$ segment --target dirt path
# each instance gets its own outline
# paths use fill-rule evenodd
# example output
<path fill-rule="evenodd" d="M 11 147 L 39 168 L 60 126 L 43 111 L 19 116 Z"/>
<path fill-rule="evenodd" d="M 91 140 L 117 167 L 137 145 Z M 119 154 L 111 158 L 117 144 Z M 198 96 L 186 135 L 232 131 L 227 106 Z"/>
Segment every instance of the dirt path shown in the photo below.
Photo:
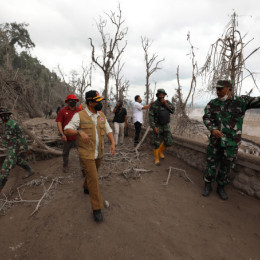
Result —
<path fill-rule="evenodd" d="M 101 190 L 104 199 L 109 201 L 110 207 L 103 210 L 104 222 L 99 224 L 94 223 L 88 195 L 83 194 L 82 185 L 83 179 L 80 172 L 76 152 L 71 157 L 70 174 L 72 178 L 58 186 L 53 196 L 40 210 L 34 217 L 29 217 L 36 204 L 20 204 L 12 207 L 5 216 L 0 216 L 1 228 L 0 244 L 1 248 L 1 259 L 97 259 L 215 259 L 260 259 L 260 205 L 259 200 L 246 196 L 229 186 L 228 190 L 229 200 L 225 201 L 220 200 L 214 191 L 208 199 L 201 196 L 203 184 L 200 172 L 188 166 L 180 160 L 168 155 L 160 167 L 153 167 L 152 151 L 149 147 L 150 154 L 143 157 L 141 166 L 152 171 L 142 174 L 142 179 L 126 181 L 122 176 L 112 174 L 109 178 L 101 180 Z M 55 158 L 50 160 L 35 163 L 33 167 L 43 176 L 66 176 L 61 170 L 61 158 Z M 189 177 L 194 183 L 187 182 L 176 173 L 171 178 L 167 187 L 162 184 L 167 179 L 169 166 L 185 169 Z M 39 198 L 42 194 L 41 187 L 33 187 L 24 194 L 25 198 Z M 12 174 L 22 176 L 24 171 L 16 167 Z M 101 169 L 100 175 L 105 175 L 105 171 Z M 18 182 L 23 183 L 21 178 Z"/>

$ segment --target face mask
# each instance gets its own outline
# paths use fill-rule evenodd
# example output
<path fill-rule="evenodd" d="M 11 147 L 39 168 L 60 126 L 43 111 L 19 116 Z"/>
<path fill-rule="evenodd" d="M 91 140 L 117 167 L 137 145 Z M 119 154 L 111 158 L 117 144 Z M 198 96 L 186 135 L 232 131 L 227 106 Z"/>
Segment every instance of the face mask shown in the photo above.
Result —
<path fill-rule="evenodd" d="M 142 103 L 142 100 L 139 100 L 139 103 Z"/>
<path fill-rule="evenodd" d="M 158 97 L 159 102 L 160 101 L 164 99 L 164 97 Z"/>
<path fill-rule="evenodd" d="M 4 115 L 1 115 L 1 118 L 3 122 L 7 122 L 10 118 L 10 115 L 6 114 L 2 114 Z"/>
<path fill-rule="evenodd" d="M 228 97 L 228 92 L 224 97 L 220 98 L 217 98 L 221 101 L 226 101 Z"/>
<path fill-rule="evenodd" d="M 77 102 L 74 100 L 69 102 L 69 106 L 74 107 L 75 107 Z"/>
<path fill-rule="evenodd" d="M 96 104 L 94 108 L 96 111 L 100 111 L 101 110 L 103 106 L 101 102 L 99 103 L 97 105 Z"/>

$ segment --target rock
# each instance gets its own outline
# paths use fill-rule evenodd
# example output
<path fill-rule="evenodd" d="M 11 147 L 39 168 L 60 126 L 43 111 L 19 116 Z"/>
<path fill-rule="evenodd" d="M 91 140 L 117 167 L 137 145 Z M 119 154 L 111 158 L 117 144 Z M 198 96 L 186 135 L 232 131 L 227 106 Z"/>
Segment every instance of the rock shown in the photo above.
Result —
<path fill-rule="evenodd" d="M 255 195 L 260 201 L 260 191 L 259 191 L 255 193 Z"/>
<path fill-rule="evenodd" d="M 246 186 L 242 187 L 242 189 L 246 194 L 250 196 L 254 196 L 255 195 L 255 191 L 250 187 L 249 186 Z"/>
<path fill-rule="evenodd" d="M 108 201 L 106 200 L 104 200 L 104 206 L 105 208 L 109 208 L 110 205 Z"/>
<path fill-rule="evenodd" d="M 258 191 L 260 191 L 260 183 L 259 179 L 255 176 L 251 178 L 250 179 L 250 186 L 253 190 Z"/>
<path fill-rule="evenodd" d="M 237 177 L 233 182 L 233 186 L 238 189 L 242 191 L 248 195 L 250 196 L 254 196 L 255 192 L 248 184 L 244 184 L 239 181 Z"/>
<path fill-rule="evenodd" d="M 233 184 L 234 187 L 240 190 L 242 190 L 242 186 L 244 186 L 236 179 L 238 178 L 234 179 Z"/>
<path fill-rule="evenodd" d="M 249 180 L 249 177 L 246 175 L 242 173 L 240 173 L 237 177 L 236 179 L 242 184 L 248 184 Z"/>
<path fill-rule="evenodd" d="M 246 168 L 244 168 L 244 172 L 247 176 L 252 177 L 250 176 L 255 176 L 256 172 L 252 169 L 244 167 Z"/>

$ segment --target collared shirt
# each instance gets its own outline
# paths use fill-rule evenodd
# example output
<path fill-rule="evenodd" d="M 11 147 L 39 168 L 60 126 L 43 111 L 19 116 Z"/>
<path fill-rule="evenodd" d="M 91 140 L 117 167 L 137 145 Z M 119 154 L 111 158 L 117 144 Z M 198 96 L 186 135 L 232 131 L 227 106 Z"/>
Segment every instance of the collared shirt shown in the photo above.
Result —
<path fill-rule="evenodd" d="M 143 110 L 142 112 L 143 104 L 142 106 L 139 102 L 135 102 L 133 106 L 133 123 L 137 122 L 137 121 L 141 123 L 142 125 L 143 123 Z"/>
<path fill-rule="evenodd" d="M 95 159 L 99 158 L 98 157 L 98 155 L 99 139 L 97 129 L 97 120 L 100 116 L 98 112 L 95 114 L 90 111 L 86 105 L 85 111 L 86 110 L 87 113 L 91 118 L 92 119 L 95 126 L 96 138 L 95 155 Z M 78 113 L 76 113 L 72 118 L 70 122 L 65 126 L 64 130 L 69 129 L 77 130 L 80 126 L 80 118 Z M 105 129 L 107 134 L 112 132 L 112 130 L 107 120 L 106 119 Z"/>
<path fill-rule="evenodd" d="M 60 122 L 62 125 L 62 129 L 66 128 L 65 127 L 70 121 L 74 115 L 75 114 L 80 111 L 82 110 L 76 106 L 74 110 L 72 110 L 68 107 L 70 106 L 65 106 L 67 107 L 62 108 L 58 113 L 56 120 L 56 122 Z M 67 140 L 72 141 L 72 140 L 76 140 L 76 137 L 74 136 L 67 136 Z"/>

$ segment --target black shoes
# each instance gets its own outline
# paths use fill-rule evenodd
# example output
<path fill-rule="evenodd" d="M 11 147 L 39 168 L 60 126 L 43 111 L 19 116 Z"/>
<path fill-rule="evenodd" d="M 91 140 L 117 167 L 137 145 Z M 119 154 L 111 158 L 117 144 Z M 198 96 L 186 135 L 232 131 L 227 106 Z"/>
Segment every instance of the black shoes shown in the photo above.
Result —
<path fill-rule="evenodd" d="M 97 210 L 93 210 L 93 211 L 94 220 L 97 222 L 102 222 L 103 221 L 103 217 L 101 211 L 101 209 Z"/>
<path fill-rule="evenodd" d="M 1 191 L 5 185 L 7 181 L 7 178 L 2 178 L 4 179 L 0 180 L 0 193 Z"/>
<path fill-rule="evenodd" d="M 205 187 L 204 187 L 202 195 L 206 197 L 209 196 L 209 195 L 212 190 L 211 183 L 209 182 L 205 182 Z"/>
<path fill-rule="evenodd" d="M 224 186 L 220 185 L 218 185 L 217 188 L 217 192 L 219 196 L 222 200 L 227 200 L 228 198 L 228 197 L 224 189 Z M 202 195 L 206 197 L 209 196 L 211 191 L 212 191 L 212 187 L 210 182 L 205 182 L 205 185 L 203 190 Z"/>
<path fill-rule="evenodd" d="M 217 190 L 218 195 L 219 195 L 222 200 L 227 200 L 228 198 L 228 197 L 224 189 L 224 186 L 218 185 Z"/>
<path fill-rule="evenodd" d="M 84 194 L 89 194 L 89 190 L 84 188 Z"/>

